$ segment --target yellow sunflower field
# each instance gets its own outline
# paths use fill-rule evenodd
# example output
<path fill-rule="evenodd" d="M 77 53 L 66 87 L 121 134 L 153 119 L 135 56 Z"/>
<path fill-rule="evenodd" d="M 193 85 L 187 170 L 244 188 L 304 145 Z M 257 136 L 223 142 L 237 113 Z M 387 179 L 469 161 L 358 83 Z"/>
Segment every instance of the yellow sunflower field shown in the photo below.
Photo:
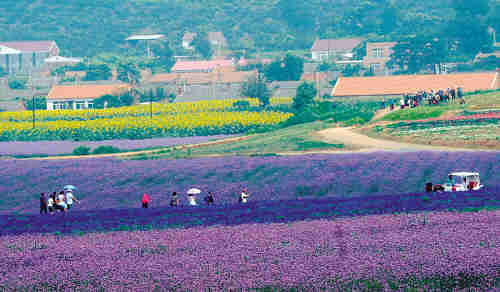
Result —
<path fill-rule="evenodd" d="M 254 111 L 236 110 L 232 104 L 239 100 L 218 100 L 165 104 L 153 104 L 153 115 L 151 119 L 149 105 L 142 105 L 127 107 L 90 110 L 70 110 L 36 111 L 35 129 L 32 123 L 32 112 L 28 111 L 20 112 L 0 112 L 0 141 L 71 140 L 142 139 L 155 137 L 176 136 L 203 136 L 207 135 L 244 133 L 250 130 L 265 130 L 289 119 L 293 115 L 289 113 L 276 111 Z M 272 98 L 271 105 L 289 104 L 292 100 L 288 98 Z M 252 107 L 258 105 L 258 99 L 246 99 Z"/>

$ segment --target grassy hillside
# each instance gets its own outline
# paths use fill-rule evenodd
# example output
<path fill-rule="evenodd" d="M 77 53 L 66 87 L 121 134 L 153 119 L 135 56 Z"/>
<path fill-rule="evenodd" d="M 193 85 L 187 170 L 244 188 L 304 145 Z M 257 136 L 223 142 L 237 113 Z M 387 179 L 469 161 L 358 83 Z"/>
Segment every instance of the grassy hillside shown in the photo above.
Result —
<path fill-rule="evenodd" d="M 211 0 L 196 1 L 188 0 L 102 0 L 98 1 L 78 0 L 65 1 L 43 0 L 34 1 L 20 0 L 5 0 L 0 2 L 0 37 L 2 41 L 21 40 L 52 39 L 57 41 L 65 55 L 82 56 L 91 56 L 103 51 L 123 53 L 126 49 L 124 39 L 132 33 L 163 33 L 167 35 L 171 44 L 179 52 L 180 40 L 186 30 L 222 30 L 233 48 L 257 47 L 263 49 L 298 49 L 309 48 L 316 37 L 355 36 L 366 36 L 384 33 L 389 36 L 404 35 L 435 28 L 454 15 L 450 8 L 450 0 L 396 1 L 392 16 L 387 13 L 392 1 L 380 0 L 328 0 L 315 0 L 303 2 L 272 0 L 227 0 L 223 1 Z M 242 38 L 247 33 L 251 40 Z"/>

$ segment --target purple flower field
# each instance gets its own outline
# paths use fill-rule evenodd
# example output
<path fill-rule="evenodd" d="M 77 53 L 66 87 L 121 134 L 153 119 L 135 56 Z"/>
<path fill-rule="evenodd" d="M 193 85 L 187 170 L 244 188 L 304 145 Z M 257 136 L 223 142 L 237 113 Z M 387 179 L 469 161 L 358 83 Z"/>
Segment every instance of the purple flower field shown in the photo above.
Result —
<path fill-rule="evenodd" d="M 387 290 L 401 287 L 401 280 L 412 276 L 445 279 L 441 281 L 447 291 L 472 285 L 480 279 L 484 284 L 482 292 L 490 289 L 495 281 L 498 288 L 500 273 L 500 211 L 481 211 L 474 213 L 442 213 L 383 215 L 292 223 L 250 224 L 156 231 L 94 233 L 77 236 L 34 235 L 6 236 L 0 237 L 0 290 L 93 291 L 100 289 L 107 291 L 146 291 L 174 289 L 182 291 L 217 291 L 235 288 L 292 287 L 306 287 L 314 291 L 336 286 L 335 282 L 351 279 L 375 279 Z"/>
<path fill-rule="evenodd" d="M 90 210 L 139 207 L 141 194 L 145 191 L 152 197 L 152 207 L 167 206 L 172 190 L 181 193 L 181 202 L 186 203 L 185 192 L 192 187 L 199 187 L 203 192 L 214 191 L 217 204 L 234 204 L 243 185 L 251 192 L 250 202 L 284 200 L 328 198 L 345 198 L 419 193 L 423 191 L 425 182 L 443 183 L 450 171 L 478 171 L 486 189 L 500 186 L 500 155 L 494 152 L 472 153 L 419 152 L 407 153 L 384 153 L 368 154 L 317 155 L 282 157 L 232 157 L 168 160 L 142 160 L 92 159 L 59 161 L 13 160 L 4 160 L 0 169 L 0 214 L 25 213 L 38 213 L 38 193 L 58 191 L 66 184 L 75 185 L 78 189 L 75 194 L 82 202 L 77 209 Z"/>
<path fill-rule="evenodd" d="M 104 145 L 116 147 L 123 150 L 128 150 L 148 148 L 164 146 L 168 146 L 203 143 L 211 140 L 222 139 L 230 137 L 232 135 L 213 135 L 215 136 L 191 137 L 177 137 L 157 138 L 141 140 L 115 140 L 93 141 L 46 141 L 26 142 L 22 141 L 8 142 L 0 142 L 0 156 L 11 155 L 30 155 L 43 154 L 52 155 L 72 153 L 73 149 L 82 145 L 90 147 L 92 151 L 96 147 Z"/>

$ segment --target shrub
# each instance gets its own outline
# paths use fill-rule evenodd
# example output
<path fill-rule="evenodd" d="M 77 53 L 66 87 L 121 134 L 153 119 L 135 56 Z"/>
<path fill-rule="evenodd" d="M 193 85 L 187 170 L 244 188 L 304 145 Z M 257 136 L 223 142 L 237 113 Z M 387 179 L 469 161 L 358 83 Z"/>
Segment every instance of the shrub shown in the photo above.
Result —
<path fill-rule="evenodd" d="M 75 155 L 88 155 L 90 152 L 90 147 L 85 146 L 81 145 L 83 146 L 76 147 L 73 151 L 72 153 Z"/>
<path fill-rule="evenodd" d="M 235 102 L 231 105 L 234 107 L 238 109 L 243 110 L 248 109 L 250 107 L 250 103 L 248 101 L 244 100 L 240 100 Z"/>
<path fill-rule="evenodd" d="M 12 89 L 26 89 L 26 85 L 27 81 L 26 80 L 14 79 L 9 79 L 8 84 L 9 88 Z"/>
<path fill-rule="evenodd" d="M 92 151 L 92 154 L 101 154 L 118 153 L 122 151 L 118 148 L 113 146 L 103 145 L 96 148 Z"/>

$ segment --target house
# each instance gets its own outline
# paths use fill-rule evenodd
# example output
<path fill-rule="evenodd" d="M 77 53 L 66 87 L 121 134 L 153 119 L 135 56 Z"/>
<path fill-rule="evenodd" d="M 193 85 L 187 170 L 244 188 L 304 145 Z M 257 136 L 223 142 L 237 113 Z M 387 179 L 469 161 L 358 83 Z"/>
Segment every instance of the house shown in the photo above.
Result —
<path fill-rule="evenodd" d="M 74 109 L 88 109 L 93 108 L 94 100 L 105 95 L 119 95 L 130 91 L 132 87 L 127 84 L 119 83 L 121 84 L 92 84 L 70 85 L 54 85 L 47 96 L 47 110 Z"/>
<path fill-rule="evenodd" d="M 51 71 L 59 67 L 64 66 L 71 65 L 75 65 L 83 61 L 82 59 L 78 58 L 70 58 L 59 56 L 52 56 L 44 60 L 45 65 L 48 70 Z"/>
<path fill-rule="evenodd" d="M 343 39 L 317 39 L 314 43 L 311 49 L 311 56 L 313 61 L 321 61 L 333 59 L 335 60 L 340 59 L 352 59 L 353 55 L 353 50 L 364 41 L 360 38 L 345 38 Z"/>
<path fill-rule="evenodd" d="M 227 47 L 227 41 L 222 32 L 218 31 L 214 32 L 208 32 L 207 34 L 207 38 L 211 45 L 217 50 Z M 186 32 L 183 37 L 182 42 L 182 47 L 186 49 L 190 50 L 194 49 L 191 45 L 192 40 L 193 41 L 197 34 L 195 33 L 190 32 Z"/>
<path fill-rule="evenodd" d="M 216 69 L 220 70 L 234 71 L 235 67 L 232 60 L 212 60 L 210 61 L 179 61 L 175 63 L 171 70 L 172 73 L 184 73 L 207 72 L 211 72 Z"/>
<path fill-rule="evenodd" d="M 393 47 L 398 43 L 394 42 L 367 42 L 366 45 L 366 55 L 363 59 L 363 66 L 367 69 L 371 70 L 375 75 L 389 75 L 389 70 L 385 64 L 390 60 L 390 57 L 393 52 Z"/>
<path fill-rule="evenodd" d="M 415 93 L 422 90 L 426 91 L 461 87 L 465 93 L 478 90 L 485 90 L 498 89 L 498 72 L 487 72 L 485 73 L 450 74 L 442 75 L 405 75 L 387 76 L 365 77 L 340 77 L 332 91 L 332 96 L 339 97 L 372 96 L 399 96 L 408 93 Z"/>
<path fill-rule="evenodd" d="M 21 73 L 29 74 L 35 71 L 41 71 L 45 64 L 45 59 L 50 57 L 59 55 L 59 49 L 55 41 L 21 41 L 19 42 L 0 42 L 0 67 L 1 67 L 10 74 Z"/>

